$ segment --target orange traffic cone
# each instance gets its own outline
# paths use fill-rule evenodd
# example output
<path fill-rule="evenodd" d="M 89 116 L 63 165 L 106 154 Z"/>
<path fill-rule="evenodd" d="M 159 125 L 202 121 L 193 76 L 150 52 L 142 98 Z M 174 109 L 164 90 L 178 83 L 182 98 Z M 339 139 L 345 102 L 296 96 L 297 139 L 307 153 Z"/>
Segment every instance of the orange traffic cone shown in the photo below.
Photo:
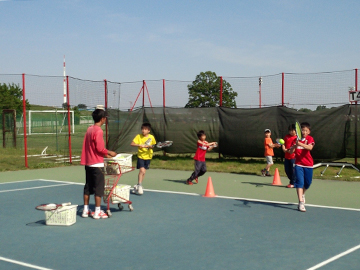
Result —
<path fill-rule="evenodd" d="M 212 182 L 211 177 L 208 177 L 208 180 L 205 195 L 204 193 L 203 197 L 214 197 L 216 196 L 214 190 Z"/>
<path fill-rule="evenodd" d="M 275 172 L 272 185 L 282 185 L 279 173 L 278 168 L 275 168 Z"/>

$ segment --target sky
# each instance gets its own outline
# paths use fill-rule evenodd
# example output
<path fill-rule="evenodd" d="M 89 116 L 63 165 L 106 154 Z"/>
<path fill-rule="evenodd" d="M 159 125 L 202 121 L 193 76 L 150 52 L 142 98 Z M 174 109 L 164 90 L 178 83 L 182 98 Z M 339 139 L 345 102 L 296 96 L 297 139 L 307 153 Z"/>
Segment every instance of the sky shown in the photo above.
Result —
<path fill-rule="evenodd" d="M 183 1 L 132 1 L 110 0 L 99 1 L 87 0 L 64 0 L 60 1 L 31 0 L 27 1 L 0 1 L 0 73 L 5 74 L 24 73 L 28 74 L 60 76 L 63 74 L 63 56 L 66 56 L 67 75 L 81 79 L 98 80 L 105 79 L 118 82 L 160 79 L 193 81 L 199 72 L 211 70 L 222 76 L 252 76 L 276 74 L 283 72 L 301 73 L 346 70 L 360 68 L 360 15 L 360 1 L 305 0 L 301 1 L 284 0 L 252 1 L 231 0 Z"/>
<path fill-rule="evenodd" d="M 90 0 L 36 0 L 8 1 L 0 0 L 0 74 L 28 74 L 50 76 L 63 76 L 63 57 L 66 56 L 66 75 L 85 80 L 123 82 L 166 79 L 192 82 L 200 72 L 213 71 L 219 76 L 230 77 L 255 77 L 284 73 L 309 73 L 360 69 L 360 15 L 360 0 L 304 0 L 300 1 L 290 0 L 230 0 L 164 1 L 141 0 L 135 1 L 109 0 L 98 1 Z M 255 81 L 251 99 L 240 93 L 236 102 L 255 106 L 258 102 L 257 86 Z M 347 89 L 353 82 L 352 77 L 340 86 L 345 93 L 340 97 L 347 101 Z M 262 104 L 278 104 L 281 95 L 271 102 L 271 89 Z M 178 94 L 184 99 L 181 103 L 186 103 L 187 97 L 186 83 Z M 275 87 L 279 90 L 281 77 L 277 79 Z M 136 98 L 130 95 L 125 102 L 129 103 Z M 172 105 L 179 103 L 174 93 Z M 158 104 L 162 101 L 161 97 L 156 97 Z M 136 86 L 136 92 L 141 88 Z"/>

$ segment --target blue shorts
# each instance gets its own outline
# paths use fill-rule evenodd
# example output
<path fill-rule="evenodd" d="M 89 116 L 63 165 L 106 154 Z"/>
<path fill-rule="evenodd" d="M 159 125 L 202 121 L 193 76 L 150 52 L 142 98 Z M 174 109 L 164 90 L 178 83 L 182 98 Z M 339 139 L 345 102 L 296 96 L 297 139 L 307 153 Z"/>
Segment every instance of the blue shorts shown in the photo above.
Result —
<path fill-rule="evenodd" d="M 137 164 L 137 169 L 144 168 L 147 170 L 149 169 L 150 161 L 152 160 L 146 160 L 139 158 L 138 157 Z"/>
<path fill-rule="evenodd" d="M 302 167 L 300 166 L 295 165 L 294 169 L 296 178 L 294 183 L 294 187 L 297 188 L 302 188 L 309 189 L 310 186 L 312 182 L 313 170 L 313 168 Z"/>

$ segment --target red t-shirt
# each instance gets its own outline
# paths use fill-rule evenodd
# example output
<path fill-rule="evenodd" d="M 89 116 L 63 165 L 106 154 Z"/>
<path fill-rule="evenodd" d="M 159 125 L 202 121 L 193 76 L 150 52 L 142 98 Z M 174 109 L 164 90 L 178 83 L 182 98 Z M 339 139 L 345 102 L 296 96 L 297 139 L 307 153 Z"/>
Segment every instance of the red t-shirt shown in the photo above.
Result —
<path fill-rule="evenodd" d="M 194 158 L 194 160 L 205 162 L 205 157 L 207 150 L 209 147 L 202 144 L 198 142 L 197 143 L 197 148 Z M 207 143 L 207 141 L 204 141 L 204 143 Z"/>
<path fill-rule="evenodd" d="M 104 157 L 108 152 L 106 148 L 105 148 L 103 136 L 103 131 L 99 126 L 93 125 L 88 128 L 84 138 L 82 151 L 81 158 L 81 165 L 88 165 L 86 166 L 93 165 L 99 163 L 103 163 L 104 161 Z"/>
<path fill-rule="evenodd" d="M 313 159 L 310 153 L 310 150 L 307 150 L 300 146 L 297 146 L 296 150 L 295 148 L 295 164 L 304 167 L 313 167 Z M 307 137 L 300 140 L 300 142 L 305 144 L 308 145 L 314 145 L 315 143 L 314 138 L 308 135 Z M 295 142 L 296 144 L 296 139 Z"/>
<path fill-rule="evenodd" d="M 269 144 L 273 144 L 273 142 L 271 138 L 265 138 L 264 143 L 265 150 L 264 154 L 265 158 L 267 156 L 274 156 L 274 153 L 273 148 L 270 147 Z"/>
<path fill-rule="evenodd" d="M 284 138 L 285 143 L 284 144 L 285 148 L 288 149 L 293 145 L 297 142 L 293 140 L 296 140 L 297 136 L 292 136 L 289 134 L 287 134 Z M 295 157 L 295 152 L 291 154 L 287 152 L 285 152 L 285 159 L 294 159 Z"/>

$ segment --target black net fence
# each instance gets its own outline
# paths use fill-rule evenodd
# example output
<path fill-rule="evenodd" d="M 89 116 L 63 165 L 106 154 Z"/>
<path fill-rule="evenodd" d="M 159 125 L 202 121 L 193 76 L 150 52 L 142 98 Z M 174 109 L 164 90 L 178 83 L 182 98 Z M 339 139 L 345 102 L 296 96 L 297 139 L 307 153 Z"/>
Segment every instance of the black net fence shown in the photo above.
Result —
<path fill-rule="evenodd" d="M 355 157 L 355 143 L 356 119 L 358 119 L 359 112 L 356 105 L 345 105 L 334 108 L 308 112 L 301 112 L 290 108 L 279 106 L 253 109 L 209 108 L 142 108 L 129 112 L 114 110 L 109 110 L 109 139 L 108 144 L 109 148 L 118 152 L 133 152 L 137 150 L 129 145 L 133 139 L 141 130 L 141 124 L 148 121 L 152 126 L 152 133 L 158 141 L 170 140 L 174 142 L 172 147 L 160 149 L 168 153 L 194 153 L 196 149 L 196 133 L 200 130 L 204 130 L 207 135 L 207 141 L 219 141 L 219 146 L 213 150 L 225 156 L 244 157 L 264 157 L 264 130 L 267 128 L 271 129 L 273 142 L 278 138 L 283 138 L 288 132 L 288 126 L 296 121 L 311 123 L 311 135 L 315 138 L 316 146 L 312 153 L 315 160 L 335 160 L 348 157 Z M 283 152 L 279 149 L 275 149 L 275 157 L 283 157 Z"/>

